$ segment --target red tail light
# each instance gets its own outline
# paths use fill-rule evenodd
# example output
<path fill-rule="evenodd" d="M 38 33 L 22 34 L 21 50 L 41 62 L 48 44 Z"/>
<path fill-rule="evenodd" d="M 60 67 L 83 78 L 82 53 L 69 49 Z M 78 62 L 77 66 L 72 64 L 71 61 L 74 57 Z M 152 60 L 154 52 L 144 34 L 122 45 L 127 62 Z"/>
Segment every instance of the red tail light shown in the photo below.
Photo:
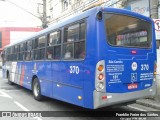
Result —
<path fill-rule="evenodd" d="M 108 99 L 107 98 L 107 96 L 102 96 L 102 100 Z"/>
<path fill-rule="evenodd" d="M 99 74 L 98 78 L 99 80 L 103 80 L 104 76 L 103 74 Z"/>

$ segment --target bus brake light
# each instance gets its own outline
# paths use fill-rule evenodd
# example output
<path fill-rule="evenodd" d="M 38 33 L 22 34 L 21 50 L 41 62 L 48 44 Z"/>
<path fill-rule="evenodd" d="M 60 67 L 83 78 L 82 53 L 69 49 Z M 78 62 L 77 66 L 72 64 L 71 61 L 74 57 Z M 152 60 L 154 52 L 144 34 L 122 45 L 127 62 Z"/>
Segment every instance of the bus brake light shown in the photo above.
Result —
<path fill-rule="evenodd" d="M 99 74 L 98 78 L 99 80 L 103 80 L 104 76 L 103 74 Z"/>

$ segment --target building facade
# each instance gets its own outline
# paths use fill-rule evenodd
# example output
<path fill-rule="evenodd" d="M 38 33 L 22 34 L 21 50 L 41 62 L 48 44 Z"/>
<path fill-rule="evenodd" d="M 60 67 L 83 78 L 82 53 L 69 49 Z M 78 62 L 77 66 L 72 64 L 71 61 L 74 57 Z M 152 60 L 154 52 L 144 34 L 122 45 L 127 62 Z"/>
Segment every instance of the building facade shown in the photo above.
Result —
<path fill-rule="evenodd" d="M 55 0 L 57 1 L 53 0 L 49 0 L 47 3 L 47 16 L 49 16 L 49 25 L 53 23 L 59 22 L 60 21 L 68 17 L 74 16 L 75 15 L 81 12 L 85 9 L 91 6 L 91 5 L 102 4 L 104 0 Z"/>
<path fill-rule="evenodd" d="M 149 6 L 149 0 L 48 0 L 47 3 L 47 16 L 49 16 L 48 24 L 50 25 L 54 23 L 58 22 L 64 19 L 75 15 L 91 7 L 98 6 L 104 6 L 117 8 L 121 8 L 130 10 L 144 15 L 148 17 L 150 17 Z"/>
<path fill-rule="evenodd" d="M 41 28 L 25 27 L 0 27 L 0 52 L 2 51 L 5 46 L 11 43 L 17 42 L 17 41 L 21 40 L 21 39 L 33 34 L 36 32 L 40 31 L 41 29 Z"/>

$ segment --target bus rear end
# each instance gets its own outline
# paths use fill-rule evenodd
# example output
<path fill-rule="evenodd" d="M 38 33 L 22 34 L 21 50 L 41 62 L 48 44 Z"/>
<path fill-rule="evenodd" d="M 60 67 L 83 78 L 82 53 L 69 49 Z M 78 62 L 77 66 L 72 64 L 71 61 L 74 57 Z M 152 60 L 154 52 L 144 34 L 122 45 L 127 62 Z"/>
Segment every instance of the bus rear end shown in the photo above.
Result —
<path fill-rule="evenodd" d="M 98 62 L 96 66 L 95 75 L 95 80 L 94 103 L 94 108 L 98 108 L 110 105 L 122 103 L 137 100 L 135 99 L 143 98 L 156 95 L 155 94 L 156 89 L 155 84 L 155 78 L 154 73 L 156 69 L 156 47 L 154 31 L 154 25 L 151 19 L 138 14 L 123 10 L 118 10 L 110 8 L 104 8 L 101 12 L 102 16 L 102 20 L 97 22 L 98 26 L 101 26 L 97 30 L 98 39 L 99 43 L 99 46 L 106 46 L 104 47 L 99 47 L 100 60 Z M 101 31 L 104 30 L 104 33 Z"/>

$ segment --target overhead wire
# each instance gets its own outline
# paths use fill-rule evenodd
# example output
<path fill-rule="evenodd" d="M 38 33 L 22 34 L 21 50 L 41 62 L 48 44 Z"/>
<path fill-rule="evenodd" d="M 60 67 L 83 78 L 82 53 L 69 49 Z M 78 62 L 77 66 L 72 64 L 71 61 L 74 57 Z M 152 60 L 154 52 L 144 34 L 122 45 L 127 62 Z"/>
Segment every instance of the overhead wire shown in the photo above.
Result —
<path fill-rule="evenodd" d="M 28 11 L 22 7 L 14 3 L 9 0 L 5 0 L 8 2 L 19 8 L 24 11 L 28 13 L 37 18 L 41 20 L 39 16 L 38 18 L 38 16 L 34 14 L 29 11 Z"/>
<path fill-rule="evenodd" d="M 5 0 L 7 1 L 15 6 L 28 13 L 37 18 L 41 20 L 42 19 L 38 16 L 29 11 L 18 5 L 14 3 L 9 0 Z M 72 11 L 68 13 L 63 16 L 62 16 L 56 19 L 64 18 L 62 17 L 69 15 L 72 15 L 70 14 L 74 12 Z M 108 6 L 109 7 L 122 1 L 124 0 L 119 0 L 113 3 Z M 89 2 L 84 6 L 87 7 L 89 6 L 91 2 L 94 2 L 92 1 Z M 35 1 L 36 0 L 33 0 L 35 4 L 36 4 Z M 31 1 L 32 0 L 30 0 L 30 1 Z M 56 5 L 57 5 L 57 4 L 56 3 Z M 32 6 L 33 8 L 33 5 Z"/>
<path fill-rule="evenodd" d="M 31 5 L 33 9 L 37 9 L 35 7 L 35 2 L 33 0 L 29 0 Z M 33 6 L 33 4 L 34 4 L 34 5 Z"/>
<path fill-rule="evenodd" d="M 29 14 L 30 14 L 35 17 L 41 20 L 42 19 L 38 16 L 29 11 L 18 5 L 14 3 L 9 0 L 5 0 L 8 2 L 12 4 L 22 10 L 28 13 Z M 68 15 L 68 16 L 72 14 L 74 12 L 72 11 L 69 12 L 63 16 L 60 17 L 55 20 L 62 18 L 63 18 Z M 113 3 L 108 6 L 109 7 L 122 1 L 124 0 L 119 0 Z M 87 7 L 91 4 L 90 3 L 94 2 L 92 1 L 94 0 L 90 1 L 86 4 L 85 3 L 85 7 Z M 35 4 L 36 4 L 35 1 L 36 0 L 33 0 Z M 30 1 L 31 1 L 32 0 L 30 0 Z M 57 5 L 57 4 L 56 3 L 56 5 Z M 33 5 L 32 6 L 33 8 Z"/>

